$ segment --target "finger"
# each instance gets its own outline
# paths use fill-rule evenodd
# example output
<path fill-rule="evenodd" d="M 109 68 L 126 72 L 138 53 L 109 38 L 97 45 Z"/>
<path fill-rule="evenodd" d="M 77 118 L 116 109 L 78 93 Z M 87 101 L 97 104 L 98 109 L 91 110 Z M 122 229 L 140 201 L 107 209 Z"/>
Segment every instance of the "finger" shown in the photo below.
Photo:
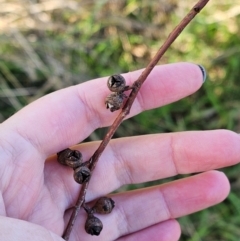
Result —
<path fill-rule="evenodd" d="M 11 130 L 18 137 L 20 136 L 22 141 L 27 141 L 39 151 L 47 156 L 79 142 L 86 138 L 91 132 L 97 128 L 109 125 L 112 123 L 118 113 L 112 113 L 105 108 L 104 101 L 109 92 L 106 83 L 107 78 L 101 78 L 55 92 L 40 99 L 29 105 L 2 124 L 2 136 L 7 129 L 8 131 L 4 137 L 8 139 L 7 135 Z M 203 79 L 202 72 L 198 65 L 187 63 L 179 63 L 160 66 L 157 66 L 151 73 L 140 91 L 128 117 L 135 115 L 144 110 L 161 106 L 180 99 L 193 93 L 202 85 Z M 138 77 L 143 70 L 133 72 L 124 74 L 127 84 L 131 85 Z"/>
<path fill-rule="evenodd" d="M 63 241 L 63 239 L 55 234 L 44 228 L 38 225 L 33 224 L 28 222 L 16 219 L 1 216 L 0 219 L 0 225 L 1 229 L 0 234 L 0 240 L 13 241 L 17 241 L 15 240 L 22 241 L 30 240 L 33 241 Z"/>
<path fill-rule="evenodd" d="M 178 133 L 161 134 L 140 136 L 116 139 L 111 141 L 105 151 L 102 155 L 92 177 L 88 190 L 87 200 L 91 200 L 95 198 L 109 193 L 126 184 L 141 183 L 173 176 L 177 174 L 183 174 L 206 171 L 233 165 L 240 161 L 240 154 L 239 150 L 240 142 L 240 136 L 233 132 L 225 130 L 215 130 L 213 131 L 194 131 Z M 55 194 L 55 200 L 64 200 L 64 208 L 68 208 L 74 204 L 79 192 L 79 186 L 73 179 L 73 172 L 69 168 L 63 167 L 54 172 L 59 165 L 54 156 L 46 167 L 49 184 L 54 183 L 51 193 Z M 84 156 L 84 160 L 88 160 L 99 145 L 99 141 L 92 143 L 84 143 L 73 148 L 80 150 Z M 56 189 L 56 180 L 61 180 L 62 188 Z"/>
<path fill-rule="evenodd" d="M 163 185 L 139 190 L 116 194 L 111 197 L 115 202 L 116 205 L 111 214 L 98 216 L 103 223 L 104 228 L 98 240 L 114 240 L 125 235 L 130 234 L 167 220 L 176 218 L 190 214 L 209 207 L 223 201 L 228 195 L 230 188 L 228 180 L 223 173 L 216 171 L 211 171 L 200 174 L 172 182 Z M 76 236 L 80 231 L 82 240 L 93 240 L 83 230 L 86 217 L 83 215 L 79 215 L 75 225 L 75 232 L 74 230 L 75 239 L 78 240 Z M 68 222 L 69 210 L 64 221 Z"/>
<path fill-rule="evenodd" d="M 145 229 L 141 230 L 129 235 L 127 235 L 121 238 L 117 239 L 117 241 L 147 241 L 145 240 L 157 241 L 161 240 L 162 241 L 175 241 L 179 240 L 180 234 L 181 232 L 179 224 L 176 220 L 169 220 L 164 222 L 163 222 L 149 227 Z"/>

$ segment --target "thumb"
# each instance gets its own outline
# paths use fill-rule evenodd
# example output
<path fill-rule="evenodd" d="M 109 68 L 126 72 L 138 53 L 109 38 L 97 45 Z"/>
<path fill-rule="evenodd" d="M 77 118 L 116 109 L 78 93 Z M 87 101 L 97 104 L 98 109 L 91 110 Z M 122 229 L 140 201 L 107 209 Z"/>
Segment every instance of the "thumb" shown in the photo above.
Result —
<path fill-rule="evenodd" d="M 0 216 L 0 240 L 11 241 L 17 241 L 15 240 L 22 241 L 30 240 L 33 241 L 63 241 L 63 239 L 59 236 L 55 234 L 41 226 L 25 221 L 17 219 L 15 219 L 7 217 Z"/>

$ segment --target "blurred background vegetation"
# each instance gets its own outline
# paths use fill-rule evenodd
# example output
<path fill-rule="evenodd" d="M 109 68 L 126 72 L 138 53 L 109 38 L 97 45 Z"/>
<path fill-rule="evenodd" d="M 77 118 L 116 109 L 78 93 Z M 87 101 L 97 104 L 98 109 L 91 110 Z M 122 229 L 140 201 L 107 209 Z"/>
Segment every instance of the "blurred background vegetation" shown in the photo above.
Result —
<path fill-rule="evenodd" d="M 98 77 L 134 70 L 145 67 L 172 29 L 195 3 L 195 1 L 175 0 L 166 1 L 162 0 L 141 1 L 133 0 L 87 0 L 83 1 L 43 0 L 1 0 L 0 41 L 0 122 L 2 122 L 25 105 L 42 96 L 53 91 Z M 123 123 L 116 134 L 116 137 L 153 133 L 226 128 L 240 133 L 240 116 L 239 112 L 240 104 L 240 0 L 212 0 L 192 22 L 171 47 L 160 62 L 160 64 L 182 61 L 186 61 L 203 64 L 208 72 L 208 78 L 201 90 L 191 96 L 180 101 L 161 108 L 145 112 Z M 240 182 L 239 173 L 240 169 L 239 165 L 222 170 L 228 175 L 231 182 L 232 190 L 228 198 L 221 204 L 204 211 L 180 219 L 182 230 L 181 241 L 235 241 L 240 239 Z M 90 136 L 89 140 L 101 139 L 106 130 L 98 130 Z M 129 189 L 164 182 L 172 179 L 162 181 L 129 186 L 122 189 Z"/>

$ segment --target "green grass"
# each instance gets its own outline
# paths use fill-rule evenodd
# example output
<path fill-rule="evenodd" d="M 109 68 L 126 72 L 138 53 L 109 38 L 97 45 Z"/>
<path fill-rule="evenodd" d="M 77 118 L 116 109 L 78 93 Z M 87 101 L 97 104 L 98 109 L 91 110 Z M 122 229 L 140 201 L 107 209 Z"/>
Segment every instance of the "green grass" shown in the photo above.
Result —
<path fill-rule="evenodd" d="M 25 105 L 42 96 L 55 90 L 82 82 L 93 78 L 117 73 L 126 72 L 145 67 L 171 30 L 195 3 L 195 1 L 174 0 L 161 2 L 156 0 L 148 1 L 127 0 L 75 1 L 64 5 L 58 1 L 51 1 L 56 5 L 45 5 L 40 1 L 37 5 L 33 1 L 26 4 L 22 1 L 10 1 L 4 0 L 2 9 L 3 13 L 0 28 L 0 123 Z M 240 99 L 239 89 L 240 69 L 240 4 L 238 0 L 232 1 L 211 1 L 203 11 L 192 22 L 181 35 L 164 56 L 160 64 L 182 61 L 186 61 L 203 64 L 208 72 L 208 79 L 202 88 L 196 93 L 191 96 L 180 101 L 155 110 L 147 111 L 123 123 L 116 135 L 117 137 L 143 134 L 195 130 L 217 129 L 222 128 L 240 132 L 240 117 L 239 113 Z M 228 175 L 231 182 L 232 189 L 228 199 L 221 204 L 201 212 L 180 219 L 183 233 L 180 241 L 222 241 L 239 241 L 240 211 L 239 165 L 222 170 Z M 106 130 L 99 130 L 88 140 L 101 139 Z M 19 8 L 7 8 L 10 3 Z M 128 187 L 129 188 L 139 188 L 142 184 Z"/>

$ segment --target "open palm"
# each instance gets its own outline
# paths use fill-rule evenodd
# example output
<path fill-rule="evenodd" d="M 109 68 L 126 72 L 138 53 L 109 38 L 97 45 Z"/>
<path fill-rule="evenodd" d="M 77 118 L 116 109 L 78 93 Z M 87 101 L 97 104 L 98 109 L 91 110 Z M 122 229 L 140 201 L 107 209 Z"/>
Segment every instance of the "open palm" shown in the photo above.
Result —
<path fill-rule="evenodd" d="M 101 157 L 91 179 L 86 198 L 87 202 L 108 194 L 125 184 L 138 183 L 164 178 L 178 174 L 201 172 L 206 172 L 163 185 L 129 192 L 124 192 L 111 195 L 117 205 L 111 214 L 101 217 L 104 227 L 98 240 L 146 240 L 177 241 L 180 234 L 180 228 L 176 218 L 198 211 L 220 202 L 226 197 L 229 191 L 229 182 L 223 173 L 210 170 L 235 164 L 240 160 L 240 154 L 239 150 L 240 136 L 227 130 L 216 130 L 214 131 L 190 132 L 149 135 L 123 138 L 112 140 Z M 80 142 L 90 135 L 95 129 L 111 125 L 117 114 L 112 113 L 105 109 L 104 100 L 109 93 L 106 84 L 106 78 L 91 81 L 55 92 L 40 99 L 27 106 L 0 125 L 0 188 L 1 192 L 0 205 L 0 240 L 34 240 L 58 241 L 62 240 L 61 236 L 67 223 L 81 187 L 73 179 L 73 174 L 71 169 L 57 163 L 54 153 Z M 144 110 L 158 107 L 178 100 L 196 91 L 202 84 L 202 73 L 197 65 L 186 63 L 179 63 L 156 67 L 140 91 L 130 113 L 129 117 L 137 114 Z M 84 226 L 86 216 L 82 210 L 71 235 L 70 240 L 93 240 L 97 239 L 85 233 Z M 98 146 L 100 142 L 90 142 L 78 145 L 74 147 L 82 152 L 85 162 L 89 159 Z M 141 71 L 137 71 L 123 75 L 129 85 L 138 77 Z"/>

